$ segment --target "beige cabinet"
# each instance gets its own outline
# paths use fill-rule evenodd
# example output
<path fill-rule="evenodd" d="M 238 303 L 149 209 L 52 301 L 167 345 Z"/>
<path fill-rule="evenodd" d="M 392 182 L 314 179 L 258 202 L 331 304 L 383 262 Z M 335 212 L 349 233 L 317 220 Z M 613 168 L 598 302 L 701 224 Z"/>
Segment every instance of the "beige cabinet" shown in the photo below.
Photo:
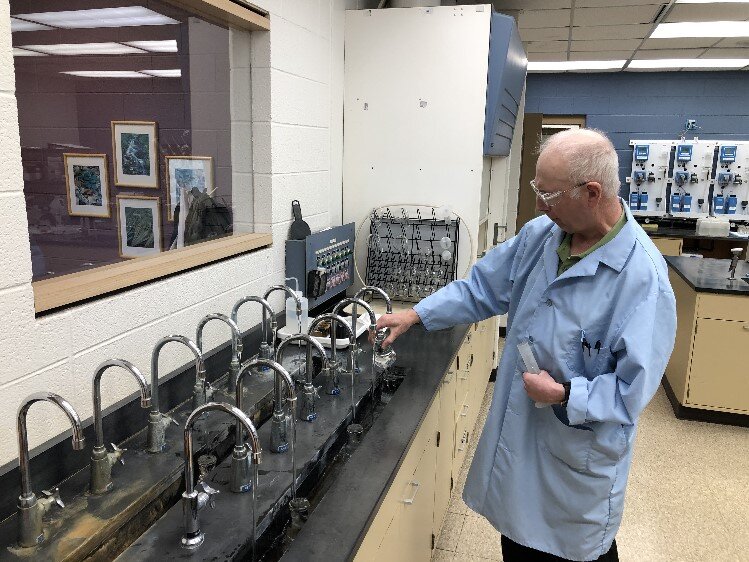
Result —
<path fill-rule="evenodd" d="M 680 256 L 682 252 L 683 240 L 682 238 L 670 238 L 652 237 L 651 240 L 661 253 L 663 256 Z"/>
<path fill-rule="evenodd" d="M 474 433 L 474 427 L 496 349 L 496 320 L 492 319 L 472 326 L 442 381 L 439 390 L 420 425 L 398 471 L 355 557 L 356 562 L 372 561 L 403 562 L 428 561 L 445 517 L 454 481 L 457 479 Z"/>
<path fill-rule="evenodd" d="M 670 271 L 670 280 L 676 297 L 677 307 L 677 328 L 675 346 L 666 370 L 666 377 L 679 403 L 688 407 L 744 414 L 749 413 L 749 377 L 740 359 L 749 345 L 749 297 L 738 295 L 703 293 L 695 291 L 676 272 Z"/>

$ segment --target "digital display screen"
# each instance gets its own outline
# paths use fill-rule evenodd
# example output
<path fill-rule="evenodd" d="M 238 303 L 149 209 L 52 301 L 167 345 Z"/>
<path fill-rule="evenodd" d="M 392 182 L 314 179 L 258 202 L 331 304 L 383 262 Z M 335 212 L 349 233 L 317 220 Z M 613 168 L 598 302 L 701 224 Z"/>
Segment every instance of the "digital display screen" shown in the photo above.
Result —
<path fill-rule="evenodd" d="M 634 153 L 635 157 L 635 161 L 647 161 L 649 157 L 649 145 L 635 145 Z"/>
<path fill-rule="evenodd" d="M 676 160 L 680 162 L 686 162 L 691 160 L 692 156 L 693 146 L 691 145 L 677 145 L 676 152 Z"/>
<path fill-rule="evenodd" d="M 720 162 L 725 163 L 731 163 L 736 161 L 737 145 L 732 145 L 730 146 L 721 146 L 719 156 Z"/>

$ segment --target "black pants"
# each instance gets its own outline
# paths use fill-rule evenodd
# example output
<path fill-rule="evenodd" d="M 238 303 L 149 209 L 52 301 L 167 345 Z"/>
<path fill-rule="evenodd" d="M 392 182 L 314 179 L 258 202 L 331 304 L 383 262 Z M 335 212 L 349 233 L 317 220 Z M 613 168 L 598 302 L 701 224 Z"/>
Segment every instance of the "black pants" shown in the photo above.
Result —
<path fill-rule="evenodd" d="M 518 544 L 504 536 L 501 536 L 501 540 L 502 554 L 504 562 L 570 562 L 563 558 Z M 616 543 L 615 540 L 608 552 L 596 559 L 596 562 L 617 562 L 619 561 Z"/>

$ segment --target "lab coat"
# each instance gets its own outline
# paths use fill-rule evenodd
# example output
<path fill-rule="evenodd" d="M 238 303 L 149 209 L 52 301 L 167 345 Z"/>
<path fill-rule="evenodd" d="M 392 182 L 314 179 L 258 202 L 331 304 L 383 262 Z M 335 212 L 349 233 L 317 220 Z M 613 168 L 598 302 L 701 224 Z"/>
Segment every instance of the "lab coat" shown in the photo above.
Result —
<path fill-rule="evenodd" d="M 468 506 L 488 519 L 504 535 L 518 543 L 571 560 L 590 561 L 607 552 L 619 528 L 638 417 L 657 390 L 674 344 L 676 324 L 675 300 L 664 259 L 623 203 L 628 220 L 616 237 L 557 277 L 559 259 L 556 251 L 565 233 L 544 215 L 526 224 L 517 236 L 492 249 L 473 266 L 467 279 L 453 282 L 413 307 L 428 331 L 508 313 L 508 333 L 497 376 L 491 407 L 462 494 Z M 539 366 L 559 382 L 572 381 L 568 405 L 536 408 L 524 389 L 522 374 L 524 370 L 516 345 L 525 339 L 531 342 Z M 582 346 L 583 337 L 592 348 Z"/>

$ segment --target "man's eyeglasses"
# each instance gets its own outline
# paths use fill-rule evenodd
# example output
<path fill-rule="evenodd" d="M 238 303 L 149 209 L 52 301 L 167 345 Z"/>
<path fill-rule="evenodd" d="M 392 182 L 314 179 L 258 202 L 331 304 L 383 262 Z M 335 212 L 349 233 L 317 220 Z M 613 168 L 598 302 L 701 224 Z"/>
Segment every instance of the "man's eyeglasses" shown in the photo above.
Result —
<path fill-rule="evenodd" d="M 582 182 L 564 190 L 549 192 L 540 191 L 536 184 L 536 179 L 530 181 L 531 186 L 536 195 L 546 206 L 551 207 L 557 203 L 558 203 L 562 195 L 579 187 L 586 185 L 589 181 Z"/>

